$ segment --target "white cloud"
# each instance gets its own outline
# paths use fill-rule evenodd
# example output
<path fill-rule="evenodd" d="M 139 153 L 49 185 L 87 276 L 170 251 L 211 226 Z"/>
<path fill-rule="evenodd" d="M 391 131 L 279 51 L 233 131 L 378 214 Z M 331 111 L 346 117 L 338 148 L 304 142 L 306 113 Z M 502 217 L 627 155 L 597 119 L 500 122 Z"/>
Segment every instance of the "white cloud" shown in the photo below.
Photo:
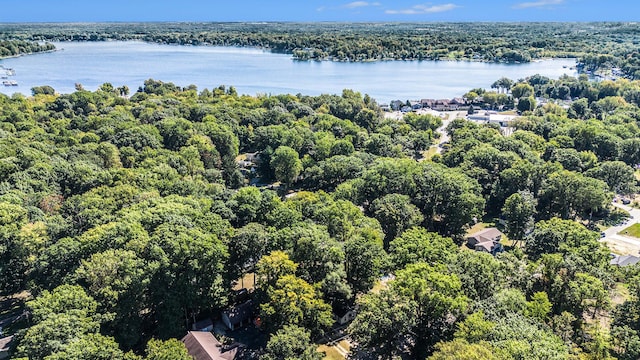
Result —
<path fill-rule="evenodd" d="M 414 14 L 424 14 L 444 12 L 453 10 L 461 6 L 451 3 L 446 4 L 434 5 L 428 4 L 420 5 L 416 5 L 412 7 L 407 9 L 393 10 L 386 10 L 385 12 L 388 14 L 407 14 L 411 15 Z"/>
<path fill-rule="evenodd" d="M 353 9 L 365 7 L 374 6 L 378 6 L 382 5 L 378 2 L 357 1 L 356 1 L 343 5 L 344 8 Z"/>
<path fill-rule="evenodd" d="M 513 8 L 518 9 L 536 8 L 563 4 L 565 0 L 539 0 L 539 1 L 519 3 L 513 6 Z"/>

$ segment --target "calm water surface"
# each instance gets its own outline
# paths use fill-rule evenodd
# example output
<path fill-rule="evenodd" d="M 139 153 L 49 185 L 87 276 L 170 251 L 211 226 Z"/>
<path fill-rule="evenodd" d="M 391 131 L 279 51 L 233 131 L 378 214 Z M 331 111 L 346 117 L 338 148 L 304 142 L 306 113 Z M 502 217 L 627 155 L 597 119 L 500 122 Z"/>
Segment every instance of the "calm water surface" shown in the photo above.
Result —
<path fill-rule="evenodd" d="M 81 83 L 85 89 L 94 90 L 103 83 L 109 82 L 116 86 L 128 85 L 133 93 L 148 78 L 174 83 L 180 86 L 197 85 L 199 90 L 225 85 L 234 85 L 240 94 L 295 94 L 316 95 L 324 93 L 341 93 L 342 89 L 349 88 L 368 94 L 383 104 L 395 99 L 446 98 L 461 96 L 472 88 L 481 87 L 487 88 L 497 79 L 504 76 L 515 80 L 536 74 L 557 78 L 564 74 L 575 76 L 574 59 L 556 59 L 524 64 L 494 64 L 475 62 L 429 61 L 390 61 L 365 63 L 313 62 L 294 61 L 290 55 L 271 53 L 263 50 L 231 47 L 207 47 L 163 45 L 138 42 L 67 42 L 55 44 L 59 51 L 0 60 L 1 64 L 16 71 L 16 75 L 9 78 L 18 82 L 18 87 L 0 86 L 0 92 L 7 94 L 18 92 L 29 95 L 33 86 L 50 85 L 59 93 L 74 92 L 75 83 Z"/>

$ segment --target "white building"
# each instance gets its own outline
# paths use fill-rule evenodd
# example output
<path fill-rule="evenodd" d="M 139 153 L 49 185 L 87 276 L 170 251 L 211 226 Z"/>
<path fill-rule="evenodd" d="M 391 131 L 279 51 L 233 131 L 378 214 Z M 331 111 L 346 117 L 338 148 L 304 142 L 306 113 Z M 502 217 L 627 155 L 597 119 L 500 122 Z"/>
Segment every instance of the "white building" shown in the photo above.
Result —
<path fill-rule="evenodd" d="M 511 126 L 513 122 L 518 116 L 516 115 L 504 115 L 492 113 L 481 113 L 469 115 L 467 117 L 468 120 L 474 121 L 478 121 L 488 123 L 493 123 L 497 124 L 502 127 L 507 127 Z"/>

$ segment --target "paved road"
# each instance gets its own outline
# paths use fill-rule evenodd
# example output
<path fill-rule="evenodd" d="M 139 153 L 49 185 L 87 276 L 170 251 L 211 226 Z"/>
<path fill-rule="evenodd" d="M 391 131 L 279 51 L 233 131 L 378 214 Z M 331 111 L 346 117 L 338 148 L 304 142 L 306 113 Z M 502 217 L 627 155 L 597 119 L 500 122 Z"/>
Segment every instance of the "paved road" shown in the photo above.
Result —
<path fill-rule="evenodd" d="M 443 119 L 442 126 L 437 129 L 436 128 L 436 132 L 440 133 L 440 137 L 437 144 L 432 146 L 437 147 L 436 151 L 439 155 L 443 150 L 441 145 L 450 141 L 450 138 L 446 131 L 447 126 L 451 123 L 451 121 L 457 118 L 465 118 L 467 112 L 463 111 L 451 111 L 449 112 L 442 112 L 442 114 L 446 114 L 445 117 L 447 119 Z"/>
<path fill-rule="evenodd" d="M 441 154 L 443 149 L 441 145 L 445 143 L 449 142 L 450 138 L 447 132 L 446 131 L 446 127 L 450 124 L 451 120 L 447 119 L 442 121 L 442 126 L 435 130 L 440 134 L 440 137 L 437 144 L 432 146 L 436 146 L 436 153 Z"/>
<path fill-rule="evenodd" d="M 638 255 L 640 252 L 640 239 L 626 236 L 618 235 L 619 232 L 632 225 L 640 222 L 640 209 L 636 209 L 613 201 L 614 206 L 629 212 L 631 217 L 626 224 L 610 227 L 604 231 L 605 236 L 600 240 L 605 243 L 610 247 L 612 251 L 624 255 L 629 254 Z"/>

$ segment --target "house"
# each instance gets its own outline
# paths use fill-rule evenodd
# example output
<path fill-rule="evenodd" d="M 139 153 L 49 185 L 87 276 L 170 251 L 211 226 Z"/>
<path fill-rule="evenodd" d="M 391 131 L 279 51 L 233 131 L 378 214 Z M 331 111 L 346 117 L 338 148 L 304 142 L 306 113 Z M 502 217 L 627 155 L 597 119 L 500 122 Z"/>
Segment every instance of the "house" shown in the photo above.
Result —
<path fill-rule="evenodd" d="M 413 111 L 411 110 L 413 109 L 409 106 L 405 106 L 407 105 L 403 106 L 400 110 L 401 112 L 406 113 Z"/>
<path fill-rule="evenodd" d="M 640 258 L 636 256 L 631 255 L 627 255 L 617 256 L 614 255 L 613 259 L 610 262 L 611 265 L 619 266 L 621 267 L 634 265 L 640 262 Z"/>
<path fill-rule="evenodd" d="M 422 99 L 421 102 L 423 108 L 429 108 L 433 109 L 434 104 L 436 100 L 432 99 Z"/>
<path fill-rule="evenodd" d="M 399 100 L 395 100 L 390 102 L 390 106 L 391 110 L 396 111 L 400 110 L 405 103 Z"/>
<path fill-rule="evenodd" d="M 391 109 L 389 105 L 385 104 L 381 104 L 380 107 L 382 111 L 389 112 Z"/>
<path fill-rule="evenodd" d="M 413 110 L 418 110 L 423 108 L 422 103 L 419 101 L 410 101 L 410 105 Z"/>
<path fill-rule="evenodd" d="M 261 154 L 258 152 L 252 152 L 254 153 L 249 153 L 241 154 L 237 157 L 236 158 L 236 162 L 240 168 L 254 168 L 259 163 Z"/>
<path fill-rule="evenodd" d="M 253 305 L 251 300 L 247 300 L 247 301 L 241 304 L 232 307 L 222 312 L 222 320 L 225 325 L 232 331 L 247 325 L 251 324 L 252 316 L 252 309 Z"/>
<path fill-rule="evenodd" d="M 211 332 L 190 331 L 181 341 L 183 342 L 189 354 L 196 360 L 231 360 L 235 359 L 237 352 L 237 346 L 232 348 L 223 346 L 215 337 Z"/>
<path fill-rule="evenodd" d="M 334 317 L 336 321 L 339 325 L 344 325 L 354 320 L 357 314 L 355 310 L 356 309 L 351 309 L 350 308 L 343 310 L 334 312 Z"/>
<path fill-rule="evenodd" d="M 245 156 L 246 160 L 254 163 L 258 162 L 260 159 L 261 153 L 259 152 L 254 152 L 252 153 L 246 153 Z"/>
<path fill-rule="evenodd" d="M 433 110 L 440 111 L 446 111 L 450 110 L 450 101 L 446 99 L 439 99 L 441 100 L 436 100 L 431 107 Z"/>
<path fill-rule="evenodd" d="M 466 239 L 469 246 L 474 248 L 477 244 L 489 241 L 494 241 L 499 242 L 501 239 L 503 234 L 495 227 L 486 228 L 467 236 Z"/>
<path fill-rule="evenodd" d="M 10 354 L 9 352 L 11 347 L 12 339 L 13 341 L 13 336 L 9 336 L 9 337 L 0 338 L 0 359 L 2 359 L 9 358 Z"/>
<path fill-rule="evenodd" d="M 480 252 L 486 252 L 491 254 L 495 254 L 504 250 L 502 245 L 500 242 L 496 241 L 484 241 L 486 242 L 482 242 L 475 245 L 474 250 Z"/>
<path fill-rule="evenodd" d="M 197 322 L 192 325 L 192 330 L 197 331 L 212 331 L 214 327 L 214 325 L 211 319 L 209 317 L 205 319 Z"/>
<path fill-rule="evenodd" d="M 502 127 L 508 127 L 512 125 L 515 120 L 516 120 L 517 116 L 511 115 L 504 115 L 488 112 L 483 112 L 485 113 L 480 113 L 468 115 L 466 119 L 473 121 L 478 121 L 497 124 Z"/>
<path fill-rule="evenodd" d="M 466 238 L 468 246 L 472 248 L 476 251 L 486 252 L 493 254 L 503 251 L 502 244 L 499 244 L 503 234 L 497 229 L 492 227 L 493 228 L 487 228 L 477 232 L 470 235 Z"/>
<path fill-rule="evenodd" d="M 457 108 L 468 105 L 464 98 L 456 97 L 451 100 L 450 104 L 454 104 L 458 106 L 459 107 Z"/>

